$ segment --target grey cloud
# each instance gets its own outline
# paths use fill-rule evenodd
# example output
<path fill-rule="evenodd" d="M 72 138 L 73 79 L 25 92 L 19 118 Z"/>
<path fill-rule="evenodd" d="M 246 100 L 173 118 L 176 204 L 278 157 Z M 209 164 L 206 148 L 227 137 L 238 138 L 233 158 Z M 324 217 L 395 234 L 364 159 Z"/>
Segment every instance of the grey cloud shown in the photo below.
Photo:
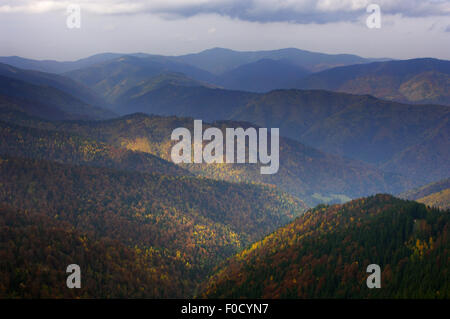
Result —
<path fill-rule="evenodd" d="M 450 15 L 450 0 L 212 0 L 208 1 L 186 0 L 178 5 L 171 5 L 169 0 L 166 5 L 143 6 L 144 10 L 154 13 L 182 17 L 189 17 L 201 14 L 217 14 L 252 22 L 290 22 L 303 24 L 308 23 L 325 23 L 343 21 L 353 21 L 358 19 L 363 15 L 367 15 L 366 8 L 371 3 L 379 4 L 383 14 L 399 14 L 410 17 L 420 17 Z"/>
<path fill-rule="evenodd" d="M 216 14 L 246 21 L 259 22 L 290 22 L 303 24 L 308 23 L 324 23 L 342 21 L 353 21 L 358 19 L 363 15 L 367 15 L 366 10 L 367 6 L 372 3 L 379 4 L 383 14 L 398 14 L 411 17 L 444 16 L 450 16 L 450 0 L 140 0 L 129 1 L 117 0 L 64 0 L 60 1 L 52 0 L 9 0 L 0 2 L 0 13 L 19 12 L 37 13 L 55 10 L 61 10 L 70 3 L 79 3 L 85 10 L 99 14 L 134 14 L 147 12 L 160 15 L 164 17 L 190 17 L 202 14 Z"/>

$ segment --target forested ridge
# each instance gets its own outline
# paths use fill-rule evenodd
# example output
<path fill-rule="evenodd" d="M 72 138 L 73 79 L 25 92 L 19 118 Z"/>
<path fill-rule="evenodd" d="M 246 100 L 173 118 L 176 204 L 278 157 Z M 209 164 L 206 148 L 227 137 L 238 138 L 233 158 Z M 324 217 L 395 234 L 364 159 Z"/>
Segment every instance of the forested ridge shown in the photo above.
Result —
<path fill-rule="evenodd" d="M 24 159 L 0 156 L 0 201 L 17 209 L 40 213 L 57 222 L 62 222 L 79 232 L 86 233 L 92 243 L 111 240 L 120 242 L 124 249 L 133 249 L 140 253 L 149 254 L 146 258 L 165 271 L 152 270 L 158 273 L 154 282 L 147 282 L 149 293 L 142 292 L 140 296 L 155 297 L 183 297 L 192 295 L 196 285 L 219 261 L 234 254 L 251 242 L 276 229 L 304 211 L 306 206 L 298 199 L 282 193 L 270 186 L 243 184 L 235 184 L 191 177 L 132 172 L 87 166 L 77 166 L 32 159 Z M 8 240 L 3 244 L 8 251 L 17 246 L 21 260 L 29 265 L 42 262 L 25 253 L 28 243 Z M 4 280 L 32 281 L 30 272 L 24 277 L 17 278 L 13 270 Z M 18 260 L 12 255 L 8 255 L 10 259 L 1 261 L 10 267 Z M 1 293 L 10 297 L 17 293 L 14 287 Z M 4 215 L 8 222 L 14 223 L 14 214 Z M 110 292 L 127 294 L 126 288 Z M 159 288 L 161 278 L 168 280 Z M 51 281 L 53 286 L 65 283 Z M 90 265 L 94 272 L 101 271 Z M 49 249 L 58 251 L 58 246 Z M 101 297 L 94 294 L 89 297 Z M 22 229 L 19 233 L 27 231 Z"/>
<path fill-rule="evenodd" d="M 206 284 L 200 297 L 217 298 L 450 298 L 450 272 L 448 267 L 450 260 L 450 212 L 427 207 L 419 203 L 397 199 L 389 195 L 378 195 L 367 198 L 355 200 L 342 205 L 325 206 L 321 205 L 309 211 L 288 225 L 278 230 L 227 261 Z M 380 264 L 382 284 L 380 289 L 369 289 L 366 284 L 366 267 L 371 264 Z"/>
<path fill-rule="evenodd" d="M 49 216 L 45 213 L 17 210 L 3 205 L 0 209 L 0 283 L 0 298 L 7 298 L 138 298 L 155 298 L 179 296 L 187 293 L 187 283 L 183 281 L 174 281 L 173 276 L 187 275 L 183 271 L 176 273 L 182 269 L 182 262 L 173 257 L 168 260 L 164 253 L 150 247 L 144 249 L 125 245 L 119 241 L 107 237 L 96 239 L 88 233 L 75 229 L 71 224 Z M 66 267 L 75 262 L 82 268 L 82 285 L 80 289 L 66 289 Z"/>
<path fill-rule="evenodd" d="M 262 183 L 275 185 L 282 190 L 302 199 L 310 206 L 323 202 L 339 202 L 379 192 L 397 193 L 413 187 L 414 182 L 407 177 L 392 173 L 382 171 L 365 163 L 321 152 L 293 140 L 280 137 L 280 168 L 276 175 L 261 175 L 259 165 L 225 164 L 199 164 L 191 165 L 187 164 L 180 166 L 195 175 L 233 182 Z M 193 118 L 151 116 L 140 114 L 133 114 L 119 118 L 103 121 L 75 121 L 53 122 L 39 120 L 26 117 L 15 117 L 12 121 L 18 125 L 37 128 L 48 131 L 58 131 L 72 134 L 109 145 L 117 149 L 127 149 L 136 152 L 150 154 L 171 162 L 170 152 L 174 142 L 170 140 L 171 133 L 175 128 L 184 127 L 193 130 Z M 204 123 L 204 129 L 211 126 L 220 128 L 224 131 L 226 127 L 240 127 L 247 128 L 252 125 L 247 122 L 218 121 L 213 123 Z"/>
<path fill-rule="evenodd" d="M 191 175 L 189 172 L 176 165 L 151 154 L 139 152 L 135 152 L 98 141 L 88 137 L 83 137 L 69 132 L 44 129 L 22 126 L 0 121 L 0 154 L 10 155 L 25 158 L 31 158 L 48 160 L 62 163 L 81 164 L 102 167 L 108 167 L 125 170 L 158 173 L 168 175 Z"/>

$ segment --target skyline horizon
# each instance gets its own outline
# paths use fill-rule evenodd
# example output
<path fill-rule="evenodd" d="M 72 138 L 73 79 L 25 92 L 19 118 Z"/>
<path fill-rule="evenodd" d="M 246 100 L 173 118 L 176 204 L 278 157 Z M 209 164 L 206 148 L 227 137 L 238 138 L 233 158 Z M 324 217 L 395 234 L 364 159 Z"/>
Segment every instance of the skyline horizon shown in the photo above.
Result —
<path fill-rule="evenodd" d="M 270 49 L 264 49 L 244 50 L 217 46 L 215 47 L 211 47 L 194 51 L 188 51 L 176 54 L 168 54 L 145 51 L 140 51 L 120 52 L 111 50 L 101 51 L 84 55 L 80 55 L 79 57 L 71 59 L 61 59 L 49 57 L 42 58 L 17 54 L 4 55 L 0 55 L 0 57 L 7 58 L 16 57 L 24 59 L 44 62 L 47 61 L 64 63 L 65 62 L 74 62 L 98 56 L 109 54 L 124 55 L 122 56 L 133 55 L 140 55 L 138 54 L 154 56 L 178 57 L 182 56 L 199 54 L 205 52 L 219 49 L 241 53 L 258 52 L 266 52 L 288 50 L 297 50 L 311 53 L 328 55 L 332 56 L 339 55 L 348 55 L 370 60 L 380 60 L 372 62 L 384 62 L 382 60 L 402 60 L 425 59 L 433 59 L 450 61 L 450 58 L 443 58 L 435 56 L 421 56 L 402 58 L 396 58 L 388 56 L 368 56 L 362 55 L 348 51 L 344 51 L 339 53 L 332 53 L 324 51 L 317 51 L 305 49 L 297 47 L 282 47 Z"/>

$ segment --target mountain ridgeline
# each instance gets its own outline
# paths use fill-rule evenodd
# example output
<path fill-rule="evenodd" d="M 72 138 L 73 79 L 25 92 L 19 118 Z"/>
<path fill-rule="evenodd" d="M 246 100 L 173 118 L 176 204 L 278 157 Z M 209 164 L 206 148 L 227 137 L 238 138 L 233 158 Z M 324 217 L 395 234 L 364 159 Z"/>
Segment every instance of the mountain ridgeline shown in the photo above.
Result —
<path fill-rule="evenodd" d="M 16 56 L 4 57 L 0 57 L 0 63 L 8 64 L 19 68 L 59 74 L 89 67 L 90 66 L 120 58 L 126 55 L 141 58 L 151 58 L 157 61 L 168 61 L 191 66 L 201 69 L 212 74 L 221 74 L 232 70 L 244 65 L 256 62 L 264 59 L 288 61 L 293 64 L 306 69 L 311 72 L 315 72 L 336 66 L 350 65 L 355 64 L 372 62 L 380 59 L 368 59 L 349 54 L 327 54 L 307 51 L 294 48 L 290 48 L 277 50 L 259 51 L 237 51 L 221 48 L 213 48 L 197 53 L 189 54 L 178 56 L 168 56 L 140 53 L 131 54 L 111 53 L 104 53 L 95 55 L 75 61 L 60 62 L 51 60 L 35 60 L 23 58 Z"/>
<path fill-rule="evenodd" d="M 200 296 L 210 298 L 439 298 L 448 299 L 450 292 L 450 276 L 448 265 L 450 254 L 449 246 L 450 216 L 449 211 L 441 211 L 429 208 L 422 204 L 400 200 L 388 195 L 379 195 L 353 201 L 343 205 L 321 206 L 309 211 L 290 224 L 278 230 L 235 256 L 218 269 L 206 284 Z M 369 264 L 378 264 L 381 268 L 381 289 L 369 289 L 366 283 L 367 274 L 366 269 Z"/>
<path fill-rule="evenodd" d="M 428 59 L 416 59 L 397 61 L 373 62 L 375 63 L 339 67 L 323 71 L 309 76 L 301 80 L 296 87 L 307 89 L 320 89 L 358 94 L 369 94 L 379 98 L 407 103 L 436 104 L 450 105 L 450 94 L 448 89 L 450 85 L 450 61 L 427 58 Z"/>

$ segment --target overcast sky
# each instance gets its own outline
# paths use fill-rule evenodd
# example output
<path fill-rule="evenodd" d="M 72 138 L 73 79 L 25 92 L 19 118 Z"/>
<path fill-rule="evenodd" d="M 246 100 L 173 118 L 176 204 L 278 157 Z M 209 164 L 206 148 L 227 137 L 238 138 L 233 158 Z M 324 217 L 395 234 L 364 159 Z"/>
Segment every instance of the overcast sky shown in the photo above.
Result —
<path fill-rule="evenodd" d="M 223 47 L 238 50 L 262 50 L 292 47 L 313 51 L 329 53 L 350 53 L 368 57 L 412 58 L 421 57 L 432 57 L 450 60 L 450 0 L 224 0 L 144 0 L 140 1 L 104 0 L 76 0 L 70 1 L 42 0 L 0 0 L 0 56 L 17 55 L 30 58 L 41 59 L 72 60 L 103 52 L 117 52 L 124 53 L 141 52 L 157 54 L 176 55 L 195 52 L 214 47 Z M 382 14 L 382 24 L 380 29 L 367 28 L 366 19 L 370 14 L 366 10 L 370 3 L 379 4 Z M 67 8 L 71 4 L 78 4 L 81 8 L 81 29 L 69 29 L 66 24 Z"/>

